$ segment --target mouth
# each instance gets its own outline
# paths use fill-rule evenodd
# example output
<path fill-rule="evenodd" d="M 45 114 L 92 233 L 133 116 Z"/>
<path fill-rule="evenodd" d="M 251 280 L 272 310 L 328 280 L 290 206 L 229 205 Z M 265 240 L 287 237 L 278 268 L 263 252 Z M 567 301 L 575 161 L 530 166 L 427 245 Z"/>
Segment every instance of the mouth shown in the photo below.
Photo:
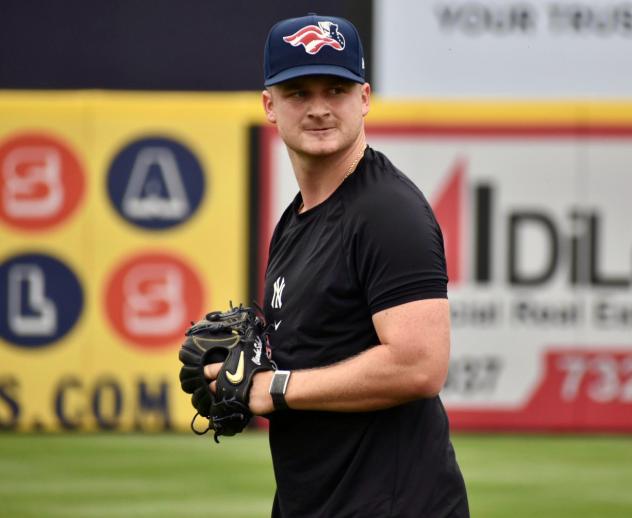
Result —
<path fill-rule="evenodd" d="M 325 134 L 336 129 L 333 127 L 325 127 L 321 128 L 306 128 L 306 132 L 317 135 L 324 134 Z"/>

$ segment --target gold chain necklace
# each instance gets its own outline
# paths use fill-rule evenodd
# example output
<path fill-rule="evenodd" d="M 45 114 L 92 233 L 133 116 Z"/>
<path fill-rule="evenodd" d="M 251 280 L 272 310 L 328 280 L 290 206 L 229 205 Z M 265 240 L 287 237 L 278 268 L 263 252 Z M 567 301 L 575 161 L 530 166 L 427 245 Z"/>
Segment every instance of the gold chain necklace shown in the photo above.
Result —
<path fill-rule="evenodd" d="M 342 181 L 344 182 L 355 170 L 357 165 L 362 158 L 366 149 L 366 143 L 365 145 L 356 156 L 351 164 Z"/>
<path fill-rule="evenodd" d="M 358 154 L 355 156 L 353 161 L 344 176 L 340 184 L 344 183 L 347 178 L 354 172 L 360 160 L 363 158 L 367 145 L 365 144 Z M 303 201 L 302 200 L 297 212 L 300 214 L 304 207 Z"/>

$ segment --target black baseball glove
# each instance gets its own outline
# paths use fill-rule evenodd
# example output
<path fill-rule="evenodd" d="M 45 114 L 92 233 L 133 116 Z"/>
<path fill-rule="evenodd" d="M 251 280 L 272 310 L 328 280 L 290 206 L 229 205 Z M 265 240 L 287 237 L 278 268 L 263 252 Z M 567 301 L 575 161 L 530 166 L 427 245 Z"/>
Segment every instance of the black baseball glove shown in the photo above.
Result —
<path fill-rule="evenodd" d="M 183 365 L 179 376 L 182 389 L 187 393 L 192 394 L 191 402 L 197 413 L 192 420 L 191 427 L 196 434 L 203 434 L 212 428 L 215 433 L 214 439 L 217 443 L 220 435 L 232 436 L 242 431 L 253 416 L 249 408 L 249 393 L 254 375 L 260 371 L 274 370 L 274 365 L 267 357 L 264 344 L 265 336 L 265 327 L 262 321 L 251 308 L 240 306 L 234 308 L 231 303 L 231 310 L 224 312 L 212 312 L 187 330 L 186 339 L 179 352 L 179 358 Z M 216 381 L 217 385 L 216 394 L 211 393 L 208 380 L 204 375 L 204 366 L 211 363 L 223 363 Z M 209 425 L 205 431 L 197 431 L 193 424 L 198 414 L 209 419 Z"/>

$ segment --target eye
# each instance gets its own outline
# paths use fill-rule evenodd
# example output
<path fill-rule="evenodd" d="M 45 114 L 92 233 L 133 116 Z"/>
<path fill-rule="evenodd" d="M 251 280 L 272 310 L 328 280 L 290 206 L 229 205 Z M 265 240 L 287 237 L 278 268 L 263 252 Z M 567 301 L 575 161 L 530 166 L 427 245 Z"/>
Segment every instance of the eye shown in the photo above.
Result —
<path fill-rule="evenodd" d="M 339 85 L 335 85 L 330 88 L 330 93 L 333 95 L 340 95 L 346 93 L 348 89 L 344 86 L 344 85 L 340 84 Z"/>
<path fill-rule="evenodd" d="M 300 99 L 306 97 L 306 90 L 296 89 L 295 90 L 291 90 L 287 92 L 287 97 L 296 99 Z"/>

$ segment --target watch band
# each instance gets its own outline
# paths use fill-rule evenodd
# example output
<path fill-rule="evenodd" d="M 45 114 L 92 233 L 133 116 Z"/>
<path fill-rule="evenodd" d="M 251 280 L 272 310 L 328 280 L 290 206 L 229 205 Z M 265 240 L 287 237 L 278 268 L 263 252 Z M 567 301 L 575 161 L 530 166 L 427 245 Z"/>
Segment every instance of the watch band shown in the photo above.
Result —
<path fill-rule="evenodd" d="M 285 396 L 291 373 L 289 370 L 276 370 L 271 381 L 269 392 L 272 398 L 275 410 L 285 410 L 290 409 L 286 401 Z"/>

